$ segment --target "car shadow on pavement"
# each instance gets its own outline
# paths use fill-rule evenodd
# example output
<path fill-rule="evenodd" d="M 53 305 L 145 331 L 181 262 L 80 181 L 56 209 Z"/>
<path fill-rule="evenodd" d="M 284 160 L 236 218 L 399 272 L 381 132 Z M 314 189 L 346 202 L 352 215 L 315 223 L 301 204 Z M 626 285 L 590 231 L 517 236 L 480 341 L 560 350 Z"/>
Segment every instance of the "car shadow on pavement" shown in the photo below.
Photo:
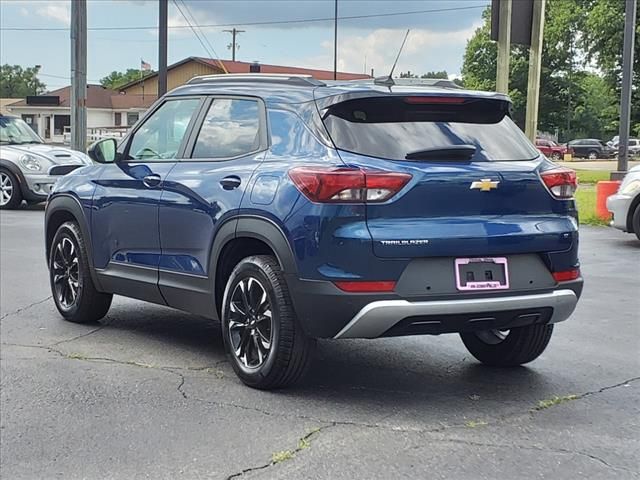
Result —
<path fill-rule="evenodd" d="M 398 407 L 422 404 L 426 397 L 438 397 L 437 403 L 451 397 L 468 399 L 480 398 L 505 402 L 528 399 L 532 392 L 536 392 L 536 399 L 555 388 L 551 381 L 534 369 L 524 367 L 505 369 L 482 366 L 468 354 L 456 336 L 423 336 L 376 340 L 319 340 L 313 363 L 300 383 L 290 388 L 277 391 L 277 395 L 292 398 L 312 400 L 316 402 L 348 406 L 360 402 L 361 406 L 370 406 L 372 402 L 392 403 Z M 172 365 L 189 369 L 213 366 L 224 371 L 225 380 L 240 386 L 225 355 L 219 322 L 165 308 L 141 304 L 140 308 L 115 308 L 103 322 L 103 336 L 114 337 L 108 341 L 114 344 L 124 338 L 142 358 L 155 355 L 157 364 Z M 197 389 L 206 389 L 207 377 L 199 376 L 188 381 L 191 385 L 202 382 Z M 247 390 L 247 396 L 270 394 Z"/>

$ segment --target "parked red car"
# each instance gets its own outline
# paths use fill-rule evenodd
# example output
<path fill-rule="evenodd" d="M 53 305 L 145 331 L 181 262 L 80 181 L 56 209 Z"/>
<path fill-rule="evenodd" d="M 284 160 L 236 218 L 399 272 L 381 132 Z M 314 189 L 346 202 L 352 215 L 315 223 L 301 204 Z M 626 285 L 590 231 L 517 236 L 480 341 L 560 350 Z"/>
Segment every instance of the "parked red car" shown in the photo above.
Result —
<path fill-rule="evenodd" d="M 558 144 L 551 140 L 539 138 L 535 141 L 536 148 L 542 153 L 549 158 L 555 161 L 563 160 L 565 153 L 569 153 L 573 154 L 573 150 L 567 147 L 568 146 Z"/>

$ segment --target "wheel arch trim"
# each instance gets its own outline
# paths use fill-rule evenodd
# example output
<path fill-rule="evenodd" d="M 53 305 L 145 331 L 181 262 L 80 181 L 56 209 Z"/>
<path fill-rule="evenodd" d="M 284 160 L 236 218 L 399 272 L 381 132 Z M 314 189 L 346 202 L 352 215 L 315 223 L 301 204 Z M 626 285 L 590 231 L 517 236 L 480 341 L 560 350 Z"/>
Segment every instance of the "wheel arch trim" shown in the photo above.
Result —
<path fill-rule="evenodd" d="M 47 264 L 48 265 L 52 239 L 55 234 L 49 235 L 49 227 L 52 217 L 59 212 L 64 212 L 70 214 L 74 219 L 78 225 L 82 234 L 87 253 L 90 273 L 95 286 L 98 291 L 103 291 L 93 264 L 92 243 L 88 222 L 84 214 L 83 208 L 79 200 L 74 196 L 70 194 L 58 194 L 48 200 L 45 212 L 45 227 L 44 231 L 45 239 L 45 252 Z"/>

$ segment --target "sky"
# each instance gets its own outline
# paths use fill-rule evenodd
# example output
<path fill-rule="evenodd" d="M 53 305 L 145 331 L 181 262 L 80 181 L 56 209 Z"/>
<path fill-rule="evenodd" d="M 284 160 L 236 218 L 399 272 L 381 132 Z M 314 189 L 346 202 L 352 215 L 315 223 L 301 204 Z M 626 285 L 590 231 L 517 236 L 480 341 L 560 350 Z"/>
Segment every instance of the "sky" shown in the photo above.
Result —
<path fill-rule="evenodd" d="M 168 64 L 193 56 L 231 58 L 231 35 L 222 31 L 234 26 L 246 31 L 238 35 L 237 60 L 333 70 L 333 31 L 334 0 L 253 0 L 169 0 Z M 372 67 L 378 76 L 388 73 L 407 29 L 412 29 L 396 69 L 396 74 L 409 70 L 415 73 L 445 70 L 452 76 L 459 75 L 466 42 L 481 24 L 481 13 L 490 0 L 338 0 L 338 70 L 369 73 Z M 23 67 L 41 65 L 39 77 L 51 90 L 70 84 L 70 0 L 0 0 L 0 64 L 17 64 Z M 88 0 L 88 83 L 96 83 L 112 71 L 139 68 L 141 59 L 158 69 L 157 37 L 158 5 L 157 0 Z M 201 27 L 207 49 L 200 43 L 190 28 L 183 13 Z M 326 19 L 312 22 L 296 22 L 309 19 Z M 281 22 L 268 24 L 255 24 L 261 22 Z M 366 18 L 340 18 L 355 16 Z M 150 27 L 133 29 L 127 27 Z"/>

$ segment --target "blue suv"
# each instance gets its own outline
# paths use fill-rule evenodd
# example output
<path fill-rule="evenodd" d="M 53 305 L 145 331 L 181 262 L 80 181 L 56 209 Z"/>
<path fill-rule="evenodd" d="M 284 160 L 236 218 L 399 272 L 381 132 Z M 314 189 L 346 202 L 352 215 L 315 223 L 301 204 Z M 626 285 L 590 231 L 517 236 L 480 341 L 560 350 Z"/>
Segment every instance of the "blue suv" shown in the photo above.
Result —
<path fill-rule="evenodd" d="M 451 85 L 383 85 L 373 81 L 325 84 L 305 76 L 249 75 L 200 76 L 162 97 L 119 144 L 109 138 L 93 145 L 89 153 L 97 165 L 80 168 L 60 180 L 49 198 L 45 217 L 46 249 L 54 301 L 63 318 L 76 322 L 97 321 L 107 313 L 114 293 L 221 320 L 225 348 L 236 374 L 249 386 L 265 389 L 283 387 L 300 378 L 310 361 L 317 338 L 372 338 L 425 334 L 459 333 L 468 350 L 483 364 L 513 367 L 536 359 L 548 345 L 555 323 L 569 318 L 583 289 L 578 260 L 578 223 L 574 197 L 576 173 L 553 164 L 536 150 L 510 118 L 510 100 L 502 94 L 460 90 Z"/>

